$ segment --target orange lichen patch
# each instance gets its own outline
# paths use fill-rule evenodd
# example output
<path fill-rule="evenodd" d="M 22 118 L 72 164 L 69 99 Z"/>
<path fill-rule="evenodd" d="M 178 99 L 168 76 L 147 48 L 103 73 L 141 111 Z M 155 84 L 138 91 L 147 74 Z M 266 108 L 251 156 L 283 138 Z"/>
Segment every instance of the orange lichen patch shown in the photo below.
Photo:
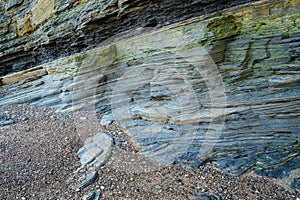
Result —
<path fill-rule="evenodd" d="M 260 6 L 255 6 L 255 12 L 258 17 L 263 16 L 269 16 L 270 14 L 270 6 L 268 5 L 258 5 Z"/>
<path fill-rule="evenodd" d="M 240 12 L 235 14 L 235 17 L 242 18 L 248 15 L 251 15 L 252 16 L 254 12 L 254 8 L 252 7 L 246 7 Z"/>
<path fill-rule="evenodd" d="M 79 0 L 75 1 L 72 5 L 72 6 L 76 6 L 76 5 L 89 1 L 87 0 Z"/>

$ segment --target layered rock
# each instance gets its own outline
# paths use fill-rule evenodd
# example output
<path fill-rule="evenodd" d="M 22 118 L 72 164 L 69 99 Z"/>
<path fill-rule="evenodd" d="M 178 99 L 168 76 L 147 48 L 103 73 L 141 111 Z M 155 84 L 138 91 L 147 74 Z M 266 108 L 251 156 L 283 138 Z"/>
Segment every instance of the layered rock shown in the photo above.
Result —
<path fill-rule="evenodd" d="M 300 0 L 286 0 L 284 1 L 263 1 L 227 9 L 214 13 L 190 19 L 158 29 L 147 27 L 125 32 L 107 41 L 102 40 L 112 35 L 101 34 L 102 39 L 97 40 L 91 45 L 89 38 L 73 39 L 79 35 L 60 29 L 67 35 L 64 40 L 66 45 L 71 37 L 75 44 L 86 44 L 63 49 L 58 42 L 53 48 L 56 53 L 59 49 L 61 54 L 52 57 L 50 52 L 45 53 L 50 60 L 100 45 L 100 47 L 55 60 L 32 68 L 29 60 L 25 61 L 30 69 L 3 76 L 1 82 L 0 105 L 12 103 L 26 103 L 54 107 L 58 111 L 93 110 L 103 114 L 112 116 L 124 126 L 143 149 L 143 153 L 162 162 L 169 164 L 177 162 L 194 166 L 214 159 L 223 168 L 235 173 L 245 173 L 253 170 L 260 174 L 283 178 L 291 176 L 292 182 L 299 174 L 293 173 L 300 168 L 299 146 L 300 90 L 299 86 L 300 52 Z M 11 73 L 12 69 L 7 67 L 10 60 L 22 69 L 20 62 L 9 53 L 3 53 L 10 58 L 1 62 L 7 71 L 2 74 Z M 102 20 L 97 16 L 92 22 L 79 22 L 85 26 L 94 26 Z M 126 10 L 113 12 L 121 17 Z M 48 51 L 48 44 L 37 52 Z M 43 20 L 51 19 L 52 14 L 47 14 Z M 85 4 L 79 0 L 75 7 Z M 206 1 L 206 5 L 215 5 L 208 3 L 214 1 Z M 28 40 L 30 45 L 35 44 Z"/>
<path fill-rule="evenodd" d="M 141 27 L 161 27 L 169 24 L 216 11 L 232 6 L 252 1 L 254 0 L 205 0 L 189 1 L 183 2 L 179 0 L 175 1 L 168 0 L 144 1 L 111 0 L 107 1 L 89 0 L 36 0 L 32 1 L 26 0 L 10 0 L 0 2 L 0 76 L 30 68 L 37 65 L 48 62 L 55 59 L 91 49 L 98 46 L 103 41 L 125 31 Z"/>

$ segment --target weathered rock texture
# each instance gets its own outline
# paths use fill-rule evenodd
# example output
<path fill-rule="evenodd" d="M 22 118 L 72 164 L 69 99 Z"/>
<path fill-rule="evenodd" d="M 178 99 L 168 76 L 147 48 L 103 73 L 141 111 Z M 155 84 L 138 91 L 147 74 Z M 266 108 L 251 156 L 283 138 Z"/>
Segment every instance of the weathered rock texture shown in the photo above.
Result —
<path fill-rule="evenodd" d="M 25 0 L 22 5 L 35 5 L 30 14 L 24 9 L 23 26 L 11 22 L 12 18 L 7 17 L 2 29 L 1 63 L 1 77 L 0 105 L 12 103 L 27 103 L 52 107 L 60 111 L 94 109 L 103 114 L 112 114 L 129 132 L 143 148 L 143 152 L 151 157 L 167 163 L 178 162 L 196 165 L 209 160 L 216 160 L 222 168 L 238 173 L 243 173 L 253 170 L 260 174 L 283 178 L 287 177 L 300 167 L 299 145 L 300 97 L 300 0 L 283 0 L 281 1 L 263 1 L 226 9 L 222 8 L 238 4 L 231 1 L 220 5 L 218 1 L 195 1 L 187 3 L 148 1 L 129 3 L 125 2 L 94 3 L 94 1 L 70 1 L 68 5 L 58 2 L 47 1 L 47 8 L 53 8 L 53 12 L 45 12 L 42 18 L 34 19 L 41 12 L 34 9 L 44 8 L 45 3 L 31 4 Z M 6 15 L 14 11 L 11 5 L 5 4 Z M 218 9 L 222 11 L 193 18 Z M 157 10 L 157 17 L 148 14 Z M 175 4 L 180 9 L 170 10 Z M 15 1 L 14 5 L 19 5 L 23 1 Z M 126 30 L 142 26 L 133 31 Z M 296 172 L 292 178 L 299 178 Z M 12 33 L 17 28 L 22 31 Z M 36 66 L 39 62 L 45 64 Z"/>
<path fill-rule="evenodd" d="M 119 33 L 141 27 L 161 27 L 169 24 L 216 11 L 254 0 L 195 0 L 191 1 L 171 0 L 157 0 L 153 1 L 147 0 L 144 1 L 138 0 L 131 1 L 123 0 L 34 0 L 6 0 L 0 2 L 0 76 L 30 68 L 39 64 L 48 62 L 55 59 L 91 49 L 95 47 L 105 40 Z"/>

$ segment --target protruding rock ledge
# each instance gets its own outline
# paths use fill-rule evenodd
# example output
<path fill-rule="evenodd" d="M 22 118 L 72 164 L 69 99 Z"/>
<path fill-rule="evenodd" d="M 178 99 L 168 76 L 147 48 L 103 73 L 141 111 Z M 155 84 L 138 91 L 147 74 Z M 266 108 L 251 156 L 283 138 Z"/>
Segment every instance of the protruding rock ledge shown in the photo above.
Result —
<path fill-rule="evenodd" d="M 81 171 L 85 172 L 79 180 L 79 184 L 78 182 L 74 187 L 74 190 L 82 190 L 92 184 L 97 180 L 99 175 L 97 170 L 106 163 L 111 155 L 113 145 L 112 138 L 107 135 L 108 134 L 103 133 L 99 133 L 94 136 L 86 140 L 85 145 L 81 148 L 79 150 L 77 154 L 80 159 L 81 165 L 81 167 L 76 170 L 75 174 L 77 174 Z"/>
<path fill-rule="evenodd" d="M 98 134 L 92 137 L 87 139 L 84 146 L 80 149 L 79 148 L 78 154 L 77 154 L 80 159 L 82 166 L 81 168 L 87 167 L 96 170 L 100 167 L 106 163 L 110 156 L 113 145 L 112 138 L 107 135 L 108 134 L 102 133 L 98 133 Z"/>
<path fill-rule="evenodd" d="M 32 81 L 40 78 L 45 75 L 47 75 L 47 72 L 44 66 L 38 66 L 33 68 L 19 72 L 8 75 L 5 76 L 0 79 L 0 86 L 3 85 L 13 84 L 18 83 L 24 83 L 28 81 Z"/>

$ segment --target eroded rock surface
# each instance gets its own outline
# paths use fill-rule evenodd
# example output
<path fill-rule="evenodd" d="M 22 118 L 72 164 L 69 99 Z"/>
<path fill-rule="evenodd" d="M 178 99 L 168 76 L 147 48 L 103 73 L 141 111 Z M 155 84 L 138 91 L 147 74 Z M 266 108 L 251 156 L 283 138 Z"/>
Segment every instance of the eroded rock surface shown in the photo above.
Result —
<path fill-rule="evenodd" d="M 202 0 L 181 2 L 181 0 L 161 0 L 157 1 L 145 0 L 136 0 L 132 1 L 120 0 L 111 0 L 107 1 L 101 0 L 36 0 L 32 1 L 26 0 L 9 0 L 0 2 L 0 76 L 19 71 L 66 56 L 91 49 L 101 45 L 101 42 L 121 33 L 117 38 L 122 38 L 127 36 L 122 32 L 142 27 L 160 27 L 194 17 L 224 9 L 232 6 L 254 1 L 252 0 Z"/>
<path fill-rule="evenodd" d="M 214 159 L 222 168 L 234 173 L 245 173 L 253 170 L 260 174 L 283 179 L 288 177 L 290 183 L 297 185 L 298 175 L 291 173 L 300 167 L 299 147 L 300 95 L 299 80 L 300 58 L 300 21 L 299 0 L 285 0 L 283 1 L 263 1 L 233 8 L 191 19 L 159 29 L 146 27 L 118 35 L 105 43 L 99 42 L 107 38 L 114 29 L 107 25 L 107 31 L 101 32 L 103 26 L 96 26 L 105 19 L 97 14 L 91 16 L 95 20 L 79 23 L 94 35 L 92 41 L 87 32 L 79 31 L 77 36 L 58 25 L 53 31 L 60 31 L 66 34 L 64 42 L 50 43 L 58 34 L 53 34 L 43 48 L 37 47 L 36 58 L 30 61 L 31 52 L 11 54 L 16 51 L 6 45 L 16 44 L 14 38 L 3 45 L 1 65 L 2 75 L 30 67 L 44 61 L 43 65 L 16 73 L 1 76 L 0 105 L 15 103 L 25 103 L 48 106 L 64 112 L 94 107 L 99 113 L 111 116 L 125 127 L 143 149 L 143 153 L 155 159 L 169 163 L 176 162 L 195 166 Z M 71 6 L 78 9 L 87 4 L 71 2 L 68 6 L 56 7 L 57 14 Z M 62 20 L 57 15 L 51 14 L 40 30 L 47 33 L 46 24 L 51 20 Z M 39 30 L 29 26 L 25 19 L 23 30 L 27 28 L 37 34 Z M 64 56 L 86 50 L 92 50 L 59 59 L 55 55 Z M 74 41 L 69 48 L 61 48 L 70 41 Z M 99 150 L 93 148 L 93 153 L 102 155 Z M 120 13 L 108 6 L 115 15 Z M 28 40 L 29 48 L 35 44 Z M 4 17 L 2 21 L 11 21 Z M 3 29 L 6 35 L 8 27 Z M 98 29 L 102 34 L 93 31 Z M 74 29 L 72 22 L 69 26 Z M 102 47 L 93 48 L 98 45 Z"/>
<path fill-rule="evenodd" d="M 110 157 L 113 145 L 111 137 L 104 133 L 98 133 L 92 137 L 89 137 L 86 141 L 83 147 L 80 148 L 77 153 L 78 158 L 80 159 L 81 167 L 77 169 L 74 173 L 75 176 L 81 173 L 81 178 L 77 180 L 74 186 L 74 190 L 82 190 L 96 182 L 99 176 L 98 169 L 106 163 Z M 83 198 L 90 199 L 96 199 L 96 193 L 88 197 Z"/>
<path fill-rule="evenodd" d="M 109 158 L 111 153 L 112 145 L 112 140 L 107 134 L 103 133 L 98 133 L 98 134 L 92 137 L 93 138 L 88 138 L 83 147 L 79 149 L 78 153 L 77 154 L 80 159 L 80 162 L 82 166 L 81 168 L 87 167 L 96 170 L 105 164 Z"/>

